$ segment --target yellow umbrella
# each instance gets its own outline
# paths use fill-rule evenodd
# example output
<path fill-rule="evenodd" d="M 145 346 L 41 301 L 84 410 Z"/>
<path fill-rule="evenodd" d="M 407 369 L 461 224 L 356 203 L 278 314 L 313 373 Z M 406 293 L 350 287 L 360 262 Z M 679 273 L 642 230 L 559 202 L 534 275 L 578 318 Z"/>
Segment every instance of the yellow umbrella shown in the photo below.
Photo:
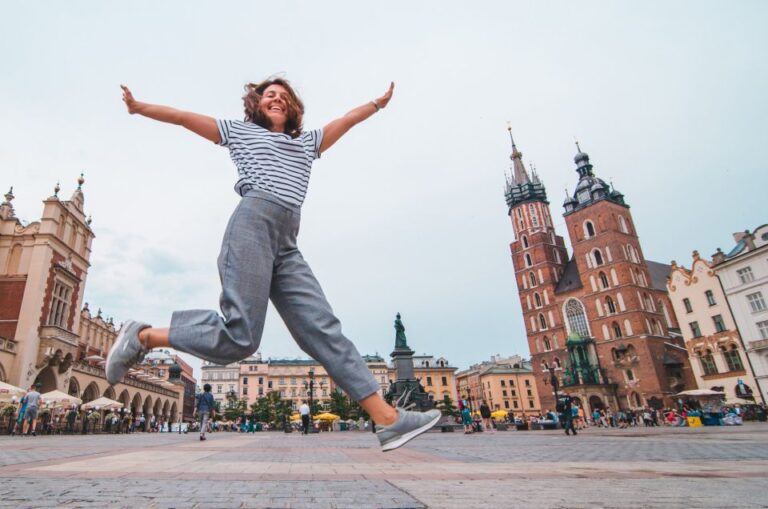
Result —
<path fill-rule="evenodd" d="M 318 420 L 325 420 L 332 421 L 340 419 L 340 417 L 334 414 L 333 414 L 326 412 L 327 413 L 322 413 L 315 416 L 314 418 Z"/>
<path fill-rule="evenodd" d="M 294 413 L 290 418 L 291 421 L 297 421 L 301 420 L 301 415 L 298 413 Z"/>
<path fill-rule="evenodd" d="M 507 418 L 507 412 L 503 410 L 497 410 L 493 412 L 492 412 L 491 416 L 495 419 L 503 419 Z"/>

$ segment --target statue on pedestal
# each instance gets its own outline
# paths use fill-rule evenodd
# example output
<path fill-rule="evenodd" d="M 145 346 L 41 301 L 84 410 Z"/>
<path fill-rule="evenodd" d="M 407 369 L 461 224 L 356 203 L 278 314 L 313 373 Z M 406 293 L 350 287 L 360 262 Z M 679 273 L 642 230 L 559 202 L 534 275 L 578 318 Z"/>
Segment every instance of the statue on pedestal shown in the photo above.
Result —
<path fill-rule="evenodd" d="M 398 312 L 394 323 L 394 327 L 396 331 L 396 337 L 395 348 L 397 349 L 408 348 L 404 325 L 402 324 L 401 317 L 400 313 Z"/>

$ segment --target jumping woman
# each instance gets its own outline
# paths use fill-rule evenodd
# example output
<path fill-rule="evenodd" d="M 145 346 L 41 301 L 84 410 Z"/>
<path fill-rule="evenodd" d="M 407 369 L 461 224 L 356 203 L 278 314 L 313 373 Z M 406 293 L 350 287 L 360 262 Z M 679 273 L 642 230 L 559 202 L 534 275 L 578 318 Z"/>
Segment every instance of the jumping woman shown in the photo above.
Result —
<path fill-rule="evenodd" d="M 218 262 L 222 291 L 220 298 L 221 316 L 213 310 L 189 310 L 173 312 L 169 328 L 155 328 L 137 321 L 125 321 L 107 358 L 106 375 L 111 385 L 120 382 L 128 370 L 153 348 L 168 347 L 223 365 L 241 360 L 253 354 L 260 344 L 268 301 L 272 301 L 293 337 L 303 351 L 322 364 L 338 385 L 365 410 L 378 425 L 376 434 L 384 451 L 392 450 L 431 428 L 441 415 L 437 409 L 422 413 L 390 407 L 378 393 L 379 387 L 353 343 L 342 334 L 341 326 L 297 245 L 301 206 L 304 200 L 313 161 L 332 146 L 354 126 L 387 106 L 393 94 L 394 82 L 385 94 L 352 110 L 320 129 L 305 131 L 302 123 L 305 106 L 287 81 L 279 77 L 246 85 L 244 121 L 215 119 L 204 115 L 137 101 L 126 86 L 122 86 L 124 101 L 130 114 L 138 114 L 154 120 L 182 126 L 214 143 L 227 147 L 238 172 L 235 190 L 242 197 L 227 225 Z"/>

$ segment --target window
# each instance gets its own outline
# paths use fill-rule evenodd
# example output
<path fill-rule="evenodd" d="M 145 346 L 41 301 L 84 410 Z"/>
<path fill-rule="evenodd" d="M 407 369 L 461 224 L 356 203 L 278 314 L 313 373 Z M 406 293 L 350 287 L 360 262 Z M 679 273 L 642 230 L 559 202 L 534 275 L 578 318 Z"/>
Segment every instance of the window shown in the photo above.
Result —
<path fill-rule="evenodd" d="M 56 327 L 66 328 L 66 321 L 69 313 L 69 303 L 72 290 L 71 288 L 58 280 L 55 283 L 50 310 L 48 320 L 48 325 L 58 326 Z"/>
<path fill-rule="evenodd" d="M 702 336 L 701 331 L 699 325 L 697 321 L 696 321 L 689 323 L 694 338 L 700 337 Z"/>
<path fill-rule="evenodd" d="M 586 221 L 585 224 L 585 229 L 586 237 L 589 238 L 594 237 L 595 233 L 594 227 L 591 221 Z"/>
<path fill-rule="evenodd" d="M 509 380 L 509 383 L 510 387 L 514 387 L 515 385 L 514 380 Z"/>
<path fill-rule="evenodd" d="M 525 256 L 525 261 L 526 267 L 530 267 L 532 264 L 532 260 L 530 254 L 526 253 Z"/>
<path fill-rule="evenodd" d="M 524 234 L 522 237 L 523 246 L 527 249 L 529 246 L 528 240 L 526 236 Z"/>
<path fill-rule="evenodd" d="M 441 376 L 441 382 L 443 386 L 447 386 L 448 385 L 447 381 L 447 377 L 443 376 L 442 378 Z"/>
<path fill-rule="evenodd" d="M 263 377 L 259 377 L 258 381 L 259 385 L 263 385 Z"/>
<path fill-rule="evenodd" d="M 542 303 L 540 295 L 537 293 L 535 293 L 534 296 L 535 303 L 536 307 L 541 307 Z"/>
<path fill-rule="evenodd" d="M 270 380 L 268 382 L 268 389 L 272 389 L 273 387 L 273 382 L 274 381 Z"/>
<path fill-rule="evenodd" d="M 746 296 L 750 306 L 752 312 L 757 312 L 762 311 L 766 309 L 766 305 L 761 292 L 755 292 L 757 293 L 750 294 Z"/>
<path fill-rule="evenodd" d="M 608 313 L 611 314 L 615 314 L 616 312 L 616 307 L 611 297 L 606 297 L 606 305 L 608 309 Z"/>
<path fill-rule="evenodd" d="M 689 299 L 688 298 L 684 298 L 683 301 L 684 306 L 687 313 L 691 313 L 692 311 L 692 307 Z"/>
<path fill-rule="evenodd" d="M 248 394 L 248 389 L 247 387 L 243 387 L 243 395 L 247 396 Z"/>
<path fill-rule="evenodd" d="M 758 328 L 761 338 L 762 339 L 768 339 L 768 321 L 761 321 L 756 324 Z"/>
<path fill-rule="evenodd" d="M 280 385 L 285 385 L 285 379 L 283 378 L 279 378 L 278 383 Z"/>
<path fill-rule="evenodd" d="M 712 317 L 712 318 L 715 325 L 716 332 L 724 332 L 726 329 L 723 319 L 721 315 L 716 315 Z"/>
<path fill-rule="evenodd" d="M 551 350 L 551 346 L 550 342 L 548 338 L 544 337 L 543 342 L 545 351 L 549 351 Z"/>
<path fill-rule="evenodd" d="M 593 252 L 593 257 L 596 265 L 599 266 L 604 264 L 601 252 L 599 250 L 595 249 Z"/>
<path fill-rule="evenodd" d="M 426 377 L 427 381 L 427 386 L 432 386 L 432 380 L 431 376 L 428 376 Z"/>
<path fill-rule="evenodd" d="M 529 213 L 531 221 L 531 226 L 535 227 L 539 226 L 539 222 L 536 209 L 534 204 L 529 204 Z"/>
<path fill-rule="evenodd" d="M 626 221 L 623 216 L 619 215 L 618 218 L 620 231 L 624 233 L 629 233 Z"/>
<path fill-rule="evenodd" d="M 515 397 L 516 395 L 516 390 L 511 390 L 510 393 L 511 391 L 511 396 Z"/>
<path fill-rule="evenodd" d="M 296 385 L 296 378 L 293 378 L 292 376 L 290 384 L 292 385 Z"/>
<path fill-rule="evenodd" d="M 627 369 L 625 372 L 627 380 L 629 381 L 633 381 L 635 378 L 632 369 Z"/>
<path fill-rule="evenodd" d="M 511 408 L 509 406 L 509 401 L 504 401 L 504 405 L 506 409 L 507 409 Z"/>
<path fill-rule="evenodd" d="M 536 277 L 534 273 L 530 271 L 529 276 L 531 286 L 536 286 L 537 282 L 536 281 Z"/>
<path fill-rule="evenodd" d="M 737 270 L 737 273 L 740 279 L 741 283 L 745 284 L 754 281 L 754 275 L 752 271 L 751 267 L 745 267 L 745 268 Z"/>
<path fill-rule="evenodd" d="M 502 392 L 503 397 L 507 397 L 507 392 L 508 391 L 504 390 Z"/>
<path fill-rule="evenodd" d="M 712 306 L 716 305 L 716 302 L 712 291 L 708 289 L 705 293 L 705 295 L 707 299 L 709 305 Z"/>
<path fill-rule="evenodd" d="M 600 280 L 602 289 L 606 289 L 610 286 L 609 285 L 608 279 L 605 273 L 601 271 L 599 275 Z"/>
<path fill-rule="evenodd" d="M 504 380 L 500 380 L 500 385 L 501 387 L 505 387 L 506 385 Z"/>
<path fill-rule="evenodd" d="M 530 380 L 528 379 L 527 378 L 524 382 L 524 384 L 526 387 L 530 387 Z"/>
<path fill-rule="evenodd" d="M 580 301 L 576 299 L 569 299 L 565 307 L 565 312 L 568 325 L 571 333 L 575 333 L 583 337 L 589 337 L 589 331 L 584 308 Z"/>
<path fill-rule="evenodd" d="M 243 384 L 246 385 L 248 384 L 248 377 L 243 377 Z"/>
<path fill-rule="evenodd" d="M 222 392 L 222 388 L 223 388 L 222 384 L 217 384 L 217 393 L 221 393 Z"/>
<path fill-rule="evenodd" d="M 534 402 L 533 400 L 529 400 L 529 408 L 533 408 L 535 407 Z"/>
<path fill-rule="evenodd" d="M 729 349 L 722 348 L 722 352 L 727 364 L 730 371 L 738 371 L 743 370 L 743 365 L 736 345 L 731 345 Z"/>
<path fill-rule="evenodd" d="M 519 408 L 518 402 L 516 399 L 514 402 L 513 400 L 513 405 L 515 409 Z"/>
<path fill-rule="evenodd" d="M 544 315 L 540 313 L 539 316 L 539 322 L 540 326 L 542 329 L 546 329 L 547 328 L 547 324 Z"/>
<path fill-rule="evenodd" d="M 527 390 L 527 395 L 530 396 L 532 396 L 532 390 L 530 389 Z"/>
<path fill-rule="evenodd" d="M 717 368 L 714 362 L 713 356 L 711 350 L 707 349 L 703 354 L 700 354 L 700 358 L 703 370 L 705 375 L 718 374 Z"/>
<path fill-rule="evenodd" d="M 620 327 L 618 323 L 617 322 L 613 322 L 612 324 L 612 328 L 614 333 L 614 337 L 617 339 L 622 337 L 623 335 Z"/>

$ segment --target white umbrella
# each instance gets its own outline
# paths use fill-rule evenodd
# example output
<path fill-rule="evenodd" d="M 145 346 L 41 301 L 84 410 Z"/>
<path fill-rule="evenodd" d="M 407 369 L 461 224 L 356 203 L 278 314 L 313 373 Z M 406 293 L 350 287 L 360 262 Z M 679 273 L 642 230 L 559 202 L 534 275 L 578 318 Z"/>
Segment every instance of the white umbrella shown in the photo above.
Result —
<path fill-rule="evenodd" d="M 124 405 L 121 403 L 105 397 L 102 397 L 87 403 L 84 405 L 86 409 L 90 408 L 109 409 L 109 410 L 122 408 Z"/>
<path fill-rule="evenodd" d="M 81 404 L 82 400 L 76 397 L 70 395 L 58 390 L 55 390 L 41 395 L 44 403 L 54 406 L 77 405 Z"/>
<path fill-rule="evenodd" d="M 102 361 L 106 360 L 104 358 L 98 355 L 92 355 L 84 358 L 83 360 L 88 361 L 93 361 L 95 362 Z"/>
<path fill-rule="evenodd" d="M 15 396 L 20 397 L 26 394 L 26 390 L 1 381 L 0 382 L 0 401 L 9 401 Z"/>
<path fill-rule="evenodd" d="M 727 405 L 748 405 L 755 404 L 755 402 L 753 401 L 747 400 L 740 398 L 733 398 L 725 401 L 726 406 Z"/>
<path fill-rule="evenodd" d="M 689 396 L 693 397 L 700 396 L 724 396 L 724 392 L 715 391 L 707 389 L 697 389 L 693 390 L 689 390 L 680 392 L 675 395 L 678 396 Z"/>

